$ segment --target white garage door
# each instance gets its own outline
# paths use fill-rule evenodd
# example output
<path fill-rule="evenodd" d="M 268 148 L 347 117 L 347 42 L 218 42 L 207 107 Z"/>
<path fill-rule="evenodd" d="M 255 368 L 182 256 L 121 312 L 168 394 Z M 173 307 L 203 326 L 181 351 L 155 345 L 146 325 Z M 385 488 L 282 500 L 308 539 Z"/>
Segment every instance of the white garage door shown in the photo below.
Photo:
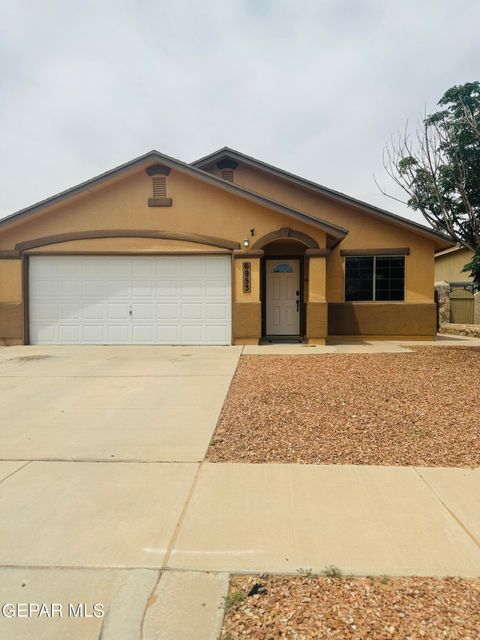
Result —
<path fill-rule="evenodd" d="M 224 345 L 231 343 L 231 264 L 229 256 L 147 256 L 49 257 L 32 256 L 30 260 L 29 291 L 30 344 L 199 344 Z"/>

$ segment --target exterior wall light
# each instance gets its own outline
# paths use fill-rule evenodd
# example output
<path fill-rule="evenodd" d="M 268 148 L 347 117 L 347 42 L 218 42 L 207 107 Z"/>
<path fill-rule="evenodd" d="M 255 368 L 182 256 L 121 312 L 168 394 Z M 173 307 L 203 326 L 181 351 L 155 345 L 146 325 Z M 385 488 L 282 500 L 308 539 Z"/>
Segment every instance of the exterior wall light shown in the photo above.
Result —
<path fill-rule="evenodd" d="M 243 241 L 243 246 L 247 248 L 248 247 L 250 243 L 248 239 L 246 237 Z"/>

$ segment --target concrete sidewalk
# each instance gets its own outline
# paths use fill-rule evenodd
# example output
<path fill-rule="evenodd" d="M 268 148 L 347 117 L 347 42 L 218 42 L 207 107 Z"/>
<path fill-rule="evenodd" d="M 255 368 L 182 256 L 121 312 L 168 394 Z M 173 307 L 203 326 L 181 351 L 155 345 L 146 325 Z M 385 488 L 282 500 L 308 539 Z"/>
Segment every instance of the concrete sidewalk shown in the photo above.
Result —
<path fill-rule="evenodd" d="M 480 470 L 358 466 L 204 464 L 168 564 L 172 568 L 242 572 L 296 573 L 303 568 L 318 572 L 328 565 L 338 566 L 344 573 L 375 575 L 480 576 Z"/>
<path fill-rule="evenodd" d="M 1 467 L 0 496 L 2 523 L 0 530 L 0 580 L 3 602 L 101 602 L 109 614 L 105 619 L 41 620 L 14 621 L 0 617 L 0 637 L 21 638 L 20 629 L 35 629 L 35 637 L 42 640 L 70 638 L 97 639 L 101 630 L 103 640 L 186 638 L 214 638 L 222 615 L 217 611 L 227 590 L 227 573 L 245 572 L 297 573 L 300 569 L 318 571 L 333 563 L 346 573 L 369 575 L 480 575 L 480 470 L 336 466 L 162 463 L 33 462 L 25 465 L 6 461 Z M 185 631 L 169 637 L 167 622 L 177 615 Z M 178 607 L 172 608 L 172 589 L 177 595 Z M 192 579 L 191 569 L 202 573 Z M 205 633 L 197 631 L 201 620 Z M 218 614 L 205 616 L 207 610 Z"/>

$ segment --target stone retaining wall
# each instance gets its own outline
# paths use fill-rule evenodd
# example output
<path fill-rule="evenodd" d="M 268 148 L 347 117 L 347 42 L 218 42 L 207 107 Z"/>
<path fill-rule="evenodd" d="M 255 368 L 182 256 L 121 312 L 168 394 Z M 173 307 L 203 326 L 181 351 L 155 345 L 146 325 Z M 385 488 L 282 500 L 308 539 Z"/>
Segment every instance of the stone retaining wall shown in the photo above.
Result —
<path fill-rule="evenodd" d="M 463 324 L 445 323 L 440 326 L 439 333 L 444 334 L 462 335 L 463 336 L 476 337 L 480 338 L 480 324 Z"/>

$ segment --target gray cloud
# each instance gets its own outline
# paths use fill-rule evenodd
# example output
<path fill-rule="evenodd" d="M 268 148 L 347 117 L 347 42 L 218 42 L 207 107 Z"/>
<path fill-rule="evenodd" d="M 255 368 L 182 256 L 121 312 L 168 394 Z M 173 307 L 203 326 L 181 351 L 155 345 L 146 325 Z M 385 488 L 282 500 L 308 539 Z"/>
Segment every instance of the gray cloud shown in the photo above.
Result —
<path fill-rule="evenodd" d="M 60 191 L 153 148 L 188 161 L 226 145 L 339 190 L 410 217 L 422 219 L 378 193 L 372 177 L 375 172 L 386 185 L 381 160 L 382 147 L 390 135 L 421 114 L 425 105 L 431 110 L 444 91 L 452 85 L 478 78 L 480 4 L 464 0 L 405 0 L 401 3 L 382 0 L 231 0 L 224 2 L 104 0 L 83 2 L 4 0 L 0 6 L 0 173 L 0 216 Z"/>

